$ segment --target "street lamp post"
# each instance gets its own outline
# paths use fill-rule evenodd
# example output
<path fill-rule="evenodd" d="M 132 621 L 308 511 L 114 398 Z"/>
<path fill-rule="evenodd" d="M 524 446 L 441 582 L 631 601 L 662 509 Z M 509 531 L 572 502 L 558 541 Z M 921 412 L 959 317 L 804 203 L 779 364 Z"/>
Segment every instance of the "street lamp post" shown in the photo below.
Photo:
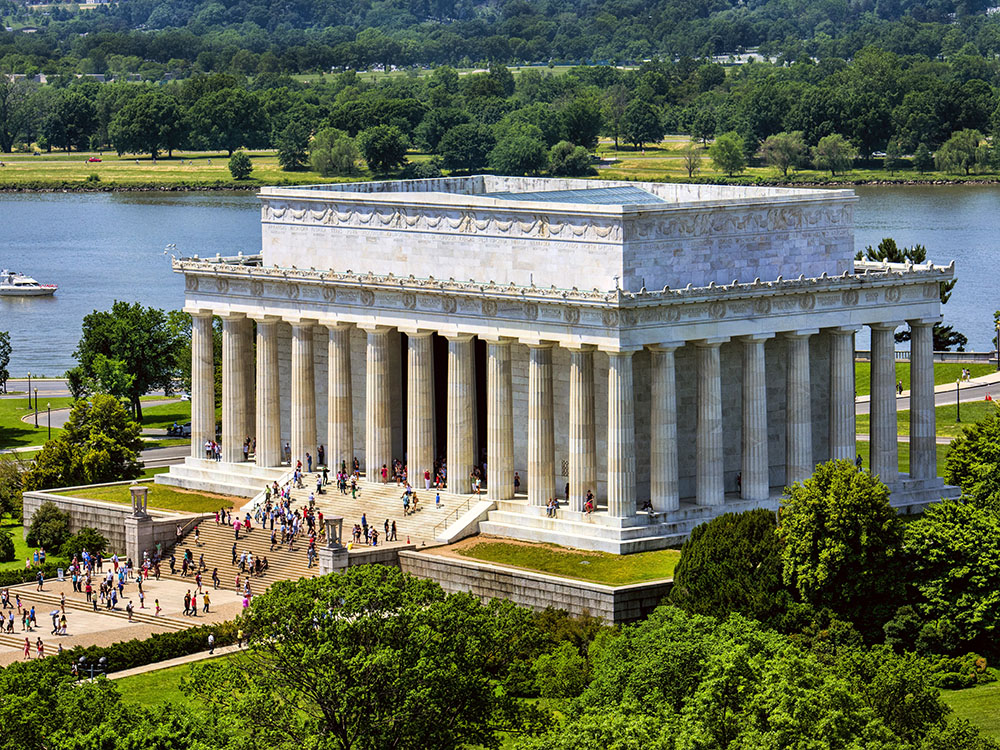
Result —
<path fill-rule="evenodd" d="M 47 413 L 48 431 L 48 435 L 47 440 L 51 442 L 51 407 L 50 402 L 47 402 Z"/>
<path fill-rule="evenodd" d="M 1000 372 L 1000 321 L 998 321 L 996 325 L 996 330 L 997 336 L 996 340 L 997 348 L 997 371 Z"/>
<path fill-rule="evenodd" d="M 28 400 L 29 410 L 32 406 L 31 385 L 31 374 L 29 370 L 28 375 Z"/>
<path fill-rule="evenodd" d="M 38 429 L 38 412 L 37 391 L 36 387 L 34 391 L 35 405 L 34 416 L 35 428 Z"/>
<path fill-rule="evenodd" d="M 960 411 L 960 388 L 961 378 L 956 381 L 956 422 L 959 423 L 961 422 Z"/>

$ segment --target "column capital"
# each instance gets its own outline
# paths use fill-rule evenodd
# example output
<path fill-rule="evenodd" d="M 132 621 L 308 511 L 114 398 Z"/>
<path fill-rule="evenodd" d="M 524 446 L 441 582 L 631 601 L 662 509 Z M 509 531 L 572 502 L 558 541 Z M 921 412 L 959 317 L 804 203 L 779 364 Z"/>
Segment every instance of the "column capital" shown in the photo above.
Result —
<path fill-rule="evenodd" d="M 329 322 L 331 321 L 325 321 L 321 324 L 331 331 L 338 331 L 348 329 L 353 327 L 353 324 L 347 322 L 337 321 Z"/>
<path fill-rule="evenodd" d="M 446 334 L 441 334 L 450 342 L 468 342 L 475 338 L 475 334 L 465 333 L 448 333 Z"/>
<path fill-rule="evenodd" d="M 506 345 L 508 346 L 512 344 L 517 343 L 517 339 L 513 337 L 509 337 L 492 334 L 484 334 L 477 337 L 491 345 Z"/>
<path fill-rule="evenodd" d="M 845 326 L 840 326 L 829 328 L 824 330 L 833 335 L 853 335 L 860 331 L 863 326 L 857 325 L 847 325 Z"/>
<path fill-rule="evenodd" d="M 583 352 L 592 352 L 598 349 L 597 345 L 577 343 L 570 344 L 565 344 L 560 346 L 570 351 Z"/>
<path fill-rule="evenodd" d="M 632 345 L 628 346 L 616 345 L 602 345 L 598 347 L 598 350 L 609 355 L 631 355 L 638 351 L 640 351 L 645 347 L 642 345 Z"/>
<path fill-rule="evenodd" d="M 943 316 L 936 316 L 934 317 L 913 319 L 905 321 L 912 327 L 927 326 L 929 327 L 941 322 L 943 320 Z"/>
<path fill-rule="evenodd" d="M 393 330 L 394 327 L 375 324 L 359 324 L 358 328 L 364 331 L 368 334 L 382 334 L 387 333 Z"/>
<path fill-rule="evenodd" d="M 687 342 L 683 341 L 666 341 L 647 345 L 647 347 L 650 351 L 664 353 L 668 353 L 676 351 L 678 349 L 683 347 Z"/>
<path fill-rule="evenodd" d="M 254 314 L 247 317 L 259 324 L 269 324 L 278 323 L 283 320 L 281 316 L 262 314 Z"/>
<path fill-rule="evenodd" d="M 319 325 L 319 320 L 308 318 L 290 317 L 292 318 L 285 318 L 285 321 L 294 327 L 314 327 Z"/>
<path fill-rule="evenodd" d="M 182 311 L 193 317 L 211 317 L 215 314 L 213 310 L 209 309 L 184 307 Z"/>
<path fill-rule="evenodd" d="M 744 343 L 753 343 L 766 341 L 775 338 L 776 334 L 772 332 L 768 333 L 755 333 L 737 337 L 738 340 Z"/>
<path fill-rule="evenodd" d="M 905 324 L 905 321 L 897 320 L 898 321 L 880 322 L 868 323 L 867 325 L 873 330 L 884 330 L 895 331 L 895 329 Z"/>
<path fill-rule="evenodd" d="M 722 336 L 720 337 L 713 337 L 691 341 L 697 348 L 716 348 L 730 341 L 730 337 L 726 336 Z"/>
<path fill-rule="evenodd" d="M 527 346 L 532 349 L 553 349 L 557 344 L 558 342 L 542 340 L 535 338 L 519 338 L 519 342 Z"/>
<path fill-rule="evenodd" d="M 431 329 L 424 329 L 406 326 L 407 327 L 397 327 L 397 330 L 411 338 L 422 338 L 431 336 L 435 331 Z"/>
<path fill-rule="evenodd" d="M 247 319 L 247 315 L 241 312 L 229 312 L 220 315 L 225 322 L 241 321 Z"/>
<path fill-rule="evenodd" d="M 789 331 L 783 331 L 782 336 L 786 338 L 797 339 L 805 339 L 810 337 L 819 333 L 819 329 L 814 328 L 812 329 L 800 329 Z"/>

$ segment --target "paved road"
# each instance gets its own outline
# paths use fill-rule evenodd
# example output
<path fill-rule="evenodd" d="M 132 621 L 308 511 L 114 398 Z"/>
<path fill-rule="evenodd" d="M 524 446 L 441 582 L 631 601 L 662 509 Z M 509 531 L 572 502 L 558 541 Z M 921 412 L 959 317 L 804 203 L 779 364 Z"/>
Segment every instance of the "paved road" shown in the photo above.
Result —
<path fill-rule="evenodd" d="M 960 388 L 961 402 L 983 401 L 988 393 L 995 399 L 1000 399 L 1000 382 L 981 385 L 965 385 Z M 935 403 L 937 407 L 956 403 L 956 389 L 953 387 L 948 390 L 935 392 Z M 897 411 L 910 410 L 910 402 L 909 393 L 905 392 L 903 396 L 898 396 L 896 403 Z M 870 414 L 870 401 L 859 401 L 856 405 L 856 414 Z"/>
<path fill-rule="evenodd" d="M 39 398 L 50 398 L 63 396 L 67 397 L 71 395 L 66 385 L 66 379 L 32 379 L 31 383 L 32 391 L 36 390 Z M 0 398 L 27 399 L 26 393 L 28 384 L 28 379 L 17 378 L 7 380 L 7 390 L 12 391 L 21 391 L 22 393 L 15 395 L 10 394 L 0 395 Z"/>
<path fill-rule="evenodd" d="M 60 428 L 64 427 L 72 409 L 67 408 L 51 409 L 51 426 L 54 428 Z M 164 404 L 179 403 L 177 398 L 146 401 L 142 402 L 143 407 L 151 407 Z M 40 425 L 48 426 L 48 413 L 44 410 L 40 410 L 38 418 Z M 34 424 L 34 413 L 32 412 L 22 417 L 21 421 L 27 423 Z M 165 434 L 164 430 L 155 430 L 156 434 Z M 145 429 L 143 434 L 154 434 L 154 430 L 148 433 Z"/>

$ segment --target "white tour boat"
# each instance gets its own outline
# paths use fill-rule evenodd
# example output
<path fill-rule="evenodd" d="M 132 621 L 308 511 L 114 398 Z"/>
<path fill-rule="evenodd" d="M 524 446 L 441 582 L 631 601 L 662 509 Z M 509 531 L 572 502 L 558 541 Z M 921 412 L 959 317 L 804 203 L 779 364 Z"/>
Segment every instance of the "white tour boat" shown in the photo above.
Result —
<path fill-rule="evenodd" d="M 4 269 L 0 273 L 0 296 L 44 296 L 54 294 L 58 287 L 53 284 L 41 284 L 34 279 L 15 272 Z"/>

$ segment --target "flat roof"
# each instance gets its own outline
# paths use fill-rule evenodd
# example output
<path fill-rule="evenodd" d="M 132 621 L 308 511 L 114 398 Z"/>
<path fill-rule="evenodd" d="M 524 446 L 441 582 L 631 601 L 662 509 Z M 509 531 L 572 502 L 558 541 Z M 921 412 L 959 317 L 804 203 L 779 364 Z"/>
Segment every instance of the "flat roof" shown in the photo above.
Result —
<path fill-rule="evenodd" d="M 618 187 L 600 187 L 558 190 L 528 191 L 507 191 L 482 193 L 483 197 L 520 201 L 536 201 L 557 203 L 611 205 L 640 205 L 665 203 L 664 199 L 644 189 L 633 186 L 622 186 Z"/>

